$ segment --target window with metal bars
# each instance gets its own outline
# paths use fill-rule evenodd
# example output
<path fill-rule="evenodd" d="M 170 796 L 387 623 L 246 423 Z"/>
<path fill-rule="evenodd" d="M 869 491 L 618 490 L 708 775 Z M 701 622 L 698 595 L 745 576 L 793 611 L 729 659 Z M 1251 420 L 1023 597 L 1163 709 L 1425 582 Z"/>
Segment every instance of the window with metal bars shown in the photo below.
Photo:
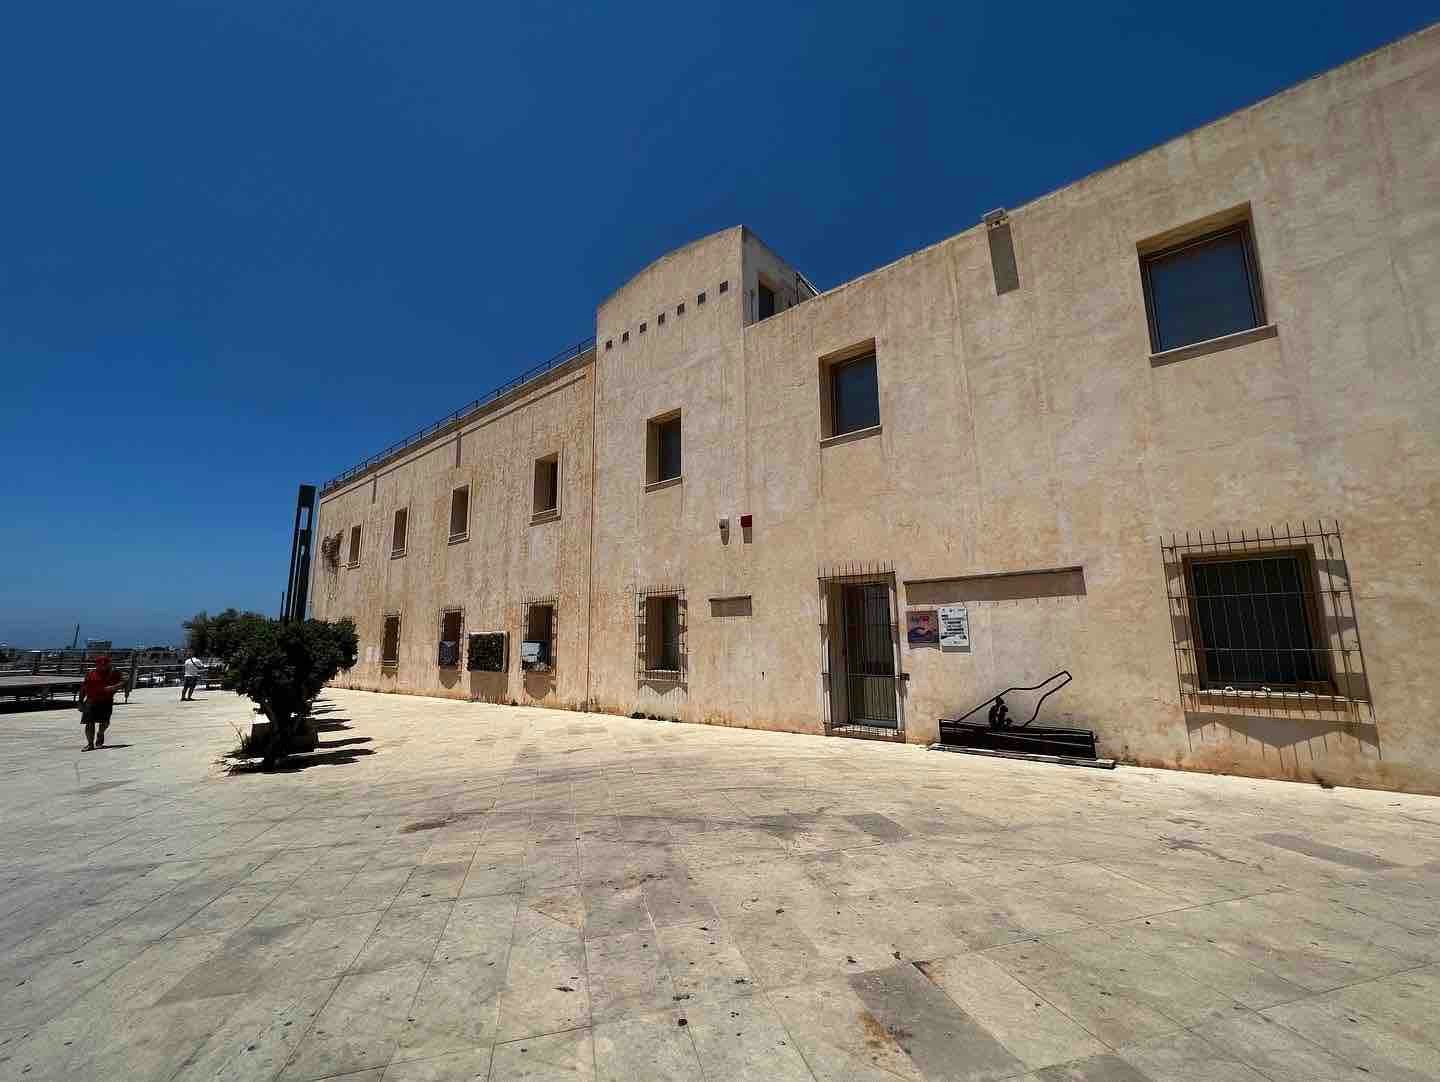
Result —
<path fill-rule="evenodd" d="M 349 541 L 348 566 L 352 568 L 358 567 L 360 559 L 362 534 L 362 528 L 359 524 L 351 527 Z"/>
<path fill-rule="evenodd" d="M 441 616 L 440 638 L 438 645 L 438 666 L 444 668 L 459 668 L 460 650 L 463 616 L 463 609 L 445 610 Z"/>
<path fill-rule="evenodd" d="M 555 667 L 555 647 L 556 607 L 553 601 L 537 601 L 529 604 L 526 611 L 526 625 L 523 649 L 529 654 L 533 654 L 533 659 L 522 658 L 522 668 L 533 671 L 553 671 Z"/>
<path fill-rule="evenodd" d="M 1180 694 L 1185 708 L 1203 710 L 1228 700 L 1253 712 L 1337 709 L 1353 714 L 1358 707 L 1372 708 L 1351 584 L 1338 523 L 1305 523 L 1297 530 L 1288 525 L 1259 531 L 1173 535 L 1162 544 Z"/>
<path fill-rule="evenodd" d="M 687 673 L 686 638 L 686 603 L 683 589 L 676 587 L 658 587 L 636 591 L 636 641 L 637 675 L 646 680 L 677 683 L 685 681 Z"/>

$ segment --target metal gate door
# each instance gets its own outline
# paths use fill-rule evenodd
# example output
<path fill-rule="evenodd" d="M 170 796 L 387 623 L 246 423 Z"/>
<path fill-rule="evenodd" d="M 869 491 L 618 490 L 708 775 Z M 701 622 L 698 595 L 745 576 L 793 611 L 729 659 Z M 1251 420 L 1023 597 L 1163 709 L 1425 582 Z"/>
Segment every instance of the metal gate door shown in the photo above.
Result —
<path fill-rule="evenodd" d="M 883 582 L 843 585 L 842 599 L 844 638 L 843 646 L 847 705 L 850 723 L 898 728 L 898 721 L 893 631 L 889 600 L 889 586 Z"/>

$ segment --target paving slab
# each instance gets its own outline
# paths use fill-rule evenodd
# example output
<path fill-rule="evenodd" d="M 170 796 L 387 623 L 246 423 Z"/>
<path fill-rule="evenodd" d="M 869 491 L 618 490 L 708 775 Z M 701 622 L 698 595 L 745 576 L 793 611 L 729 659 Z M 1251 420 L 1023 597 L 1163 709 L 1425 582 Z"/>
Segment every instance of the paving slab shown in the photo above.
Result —
<path fill-rule="evenodd" d="M 145 688 L 115 712 L 116 749 L 80 756 L 73 727 L 37 712 L 8 718 L 0 768 L 0 1079 L 436 1082 L 458 1079 L 813 1079 L 828 1082 L 958 1079 L 1325 1082 L 1331 1078 L 1440 1078 L 1440 802 L 1432 798 L 1127 768 L 1099 777 L 1030 764 L 933 755 L 913 747 L 414 697 L 328 691 L 320 704 L 329 739 L 364 737 L 371 756 L 265 774 L 227 774 L 221 757 L 252 714 L 243 699 L 215 691 L 191 704 Z"/>

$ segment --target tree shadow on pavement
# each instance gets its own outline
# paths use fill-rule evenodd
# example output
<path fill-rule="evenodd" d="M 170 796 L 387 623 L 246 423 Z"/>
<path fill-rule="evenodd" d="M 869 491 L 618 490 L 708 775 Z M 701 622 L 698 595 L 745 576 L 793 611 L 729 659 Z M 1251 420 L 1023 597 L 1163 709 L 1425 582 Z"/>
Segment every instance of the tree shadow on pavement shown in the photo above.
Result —
<path fill-rule="evenodd" d="M 376 754 L 373 749 L 350 747 L 337 750 L 313 753 L 298 753 L 289 755 L 267 770 L 261 761 L 251 760 L 233 762 L 227 768 L 228 775 L 292 773 L 319 766 L 337 766 L 353 764 L 359 757 Z"/>

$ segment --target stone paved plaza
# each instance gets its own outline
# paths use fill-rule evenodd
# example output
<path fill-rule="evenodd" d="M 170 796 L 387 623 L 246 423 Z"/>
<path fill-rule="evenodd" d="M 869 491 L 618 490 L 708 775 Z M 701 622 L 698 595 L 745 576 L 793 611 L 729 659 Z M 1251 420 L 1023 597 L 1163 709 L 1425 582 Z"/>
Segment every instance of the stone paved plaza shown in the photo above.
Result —
<path fill-rule="evenodd" d="M 0 1079 L 208 1080 L 729 1079 L 1327 1080 L 1440 1078 L 1440 801 L 1432 798 L 1124 768 L 1110 773 L 980 759 L 885 744 L 351 692 L 328 693 L 318 762 L 300 771 L 228 776 L 218 761 L 250 714 L 244 700 L 214 690 L 183 706 L 175 689 L 154 689 L 117 708 L 109 748 L 86 754 L 74 710 L 0 714 Z"/>

